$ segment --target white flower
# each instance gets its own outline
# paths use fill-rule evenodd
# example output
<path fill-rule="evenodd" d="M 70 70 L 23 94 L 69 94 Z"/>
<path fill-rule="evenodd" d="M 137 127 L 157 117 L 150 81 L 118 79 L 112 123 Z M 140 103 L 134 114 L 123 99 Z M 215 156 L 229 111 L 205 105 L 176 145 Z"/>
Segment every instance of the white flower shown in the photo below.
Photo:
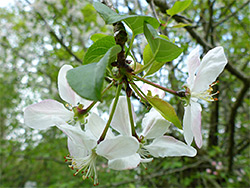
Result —
<path fill-rule="evenodd" d="M 203 58 L 201 62 L 199 56 L 199 46 L 192 51 L 188 57 L 188 71 L 189 77 L 188 77 L 186 86 L 187 92 L 190 98 L 189 103 L 185 109 L 184 117 L 183 121 L 184 131 L 184 138 L 189 146 L 192 142 L 194 137 L 197 146 L 200 148 L 202 146 L 201 123 L 201 105 L 197 101 L 200 99 L 208 101 L 218 100 L 213 98 L 213 95 L 217 94 L 218 92 L 212 94 L 213 89 L 211 84 L 213 83 L 223 70 L 227 63 L 227 60 L 224 53 L 223 47 L 217 47 L 209 51 Z"/>
<path fill-rule="evenodd" d="M 98 156 L 102 156 L 108 159 L 109 167 L 112 168 L 111 164 L 117 160 L 126 158 L 135 155 L 139 147 L 139 145 L 136 139 L 132 137 L 128 136 L 124 136 L 120 135 L 115 137 L 111 131 L 109 130 L 104 140 L 100 144 L 96 144 L 99 139 L 105 126 L 105 122 L 97 115 L 93 112 L 88 118 L 88 122 L 85 127 L 85 131 L 81 130 L 79 127 L 66 125 L 65 124 L 58 126 L 68 137 L 68 147 L 70 154 L 70 156 L 65 157 L 67 162 L 71 163 L 69 167 L 76 170 L 75 175 L 79 173 L 79 172 L 83 173 L 83 179 L 91 177 L 94 181 L 94 185 L 98 185 L 98 180 L 97 176 L 96 163 Z M 117 165 L 115 169 L 124 169 L 124 165 L 121 163 Z M 135 162 L 131 161 L 132 165 Z M 130 166 L 127 164 L 126 168 Z"/>
<path fill-rule="evenodd" d="M 61 103 L 55 100 L 50 99 L 44 100 L 38 103 L 34 104 L 31 105 L 25 108 L 24 113 L 24 121 L 25 125 L 35 129 L 45 129 L 49 127 L 62 124 L 69 123 L 73 121 L 74 113 L 72 110 L 72 107 L 77 107 L 78 109 L 78 105 L 81 104 L 85 107 L 89 105 L 91 102 L 87 100 L 83 99 L 74 92 L 69 85 L 67 81 L 66 76 L 67 71 L 73 68 L 73 67 L 69 65 L 65 65 L 61 67 L 61 68 L 58 75 L 58 84 L 59 94 L 62 99 L 68 103 L 67 108 Z"/>
<path fill-rule="evenodd" d="M 146 114 L 142 121 L 142 126 L 143 130 L 141 135 L 137 140 L 140 145 L 140 149 L 136 152 L 140 155 L 132 156 L 134 157 L 127 160 L 128 161 L 136 160 L 143 162 L 150 162 L 153 158 L 146 158 L 150 155 L 154 157 L 180 156 L 188 156 L 192 157 L 196 155 L 196 151 L 193 147 L 189 146 L 182 142 L 177 140 L 172 137 L 164 135 L 169 127 L 170 123 L 161 116 L 156 110 L 152 108 L 149 113 Z M 126 97 L 120 97 L 115 111 L 114 116 L 111 122 L 111 126 L 122 135 L 131 136 L 131 127 L 128 112 L 128 107 Z M 117 158 L 116 163 L 122 162 L 127 163 L 118 159 Z"/>
<path fill-rule="evenodd" d="M 153 86 L 146 83 L 144 83 L 141 88 L 141 89 L 147 96 L 147 94 L 150 90 L 152 96 L 158 95 L 161 99 L 165 97 L 165 93 L 164 91 Z"/>

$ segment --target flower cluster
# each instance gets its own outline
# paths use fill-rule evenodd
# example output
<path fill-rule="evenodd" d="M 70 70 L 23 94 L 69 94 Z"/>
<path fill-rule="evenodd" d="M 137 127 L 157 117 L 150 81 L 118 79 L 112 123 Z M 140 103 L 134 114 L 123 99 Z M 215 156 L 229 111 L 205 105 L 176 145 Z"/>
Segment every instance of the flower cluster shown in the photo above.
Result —
<path fill-rule="evenodd" d="M 178 140 L 171 136 L 167 136 L 167 132 L 171 123 L 176 122 L 172 117 L 166 119 L 158 108 L 153 108 L 143 117 L 141 125 L 143 131 L 139 134 L 135 131 L 138 125 L 135 121 L 136 117 L 130 98 L 131 90 L 130 85 L 144 101 L 147 101 L 147 97 L 156 97 L 156 101 L 166 95 L 157 84 L 146 81 L 151 85 L 145 84 L 141 90 L 136 88 L 132 72 L 126 72 L 121 76 L 121 81 L 118 85 L 117 94 L 111 105 L 109 118 L 106 123 L 97 112 L 97 102 L 84 99 L 75 93 L 69 85 L 66 76 L 67 72 L 74 68 L 69 65 L 64 65 L 60 70 L 58 76 L 58 87 L 60 96 L 67 104 L 64 106 L 63 104 L 51 99 L 44 100 L 36 104 L 28 106 L 24 111 L 24 115 L 25 125 L 35 129 L 45 129 L 56 125 L 61 131 L 67 135 L 69 155 L 65 157 L 65 161 L 69 163 L 69 167 L 76 171 L 74 174 L 82 173 L 83 180 L 90 177 L 94 180 L 94 185 L 98 185 L 97 169 L 96 165 L 99 157 L 103 157 L 107 159 L 109 168 L 116 170 L 134 169 L 140 164 L 151 162 L 154 158 L 162 157 L 183 156 L 194 157 L 197 153 L 196 149 L 191 146 L 193 137 L 199 149 L 202 145 L 201 124 L 201 105 L 198 103 L 200 98 L 207 101 L 214 101 L 212 90 L 212 84 L 223 70 L 227 62 L 222 47 L 218 47 L 209 51 L 200 63 L 199 54 L 199 47 L 192 51 L 188 58 L 188 72 L 189 76 L 187 80 L 185 95 L 181 95 L 187 102 L 183 122 L 183 126 L 184 136 L 186 143 Z M 120 96 L 121 86 L 124 82 L 127 96 Z"/>

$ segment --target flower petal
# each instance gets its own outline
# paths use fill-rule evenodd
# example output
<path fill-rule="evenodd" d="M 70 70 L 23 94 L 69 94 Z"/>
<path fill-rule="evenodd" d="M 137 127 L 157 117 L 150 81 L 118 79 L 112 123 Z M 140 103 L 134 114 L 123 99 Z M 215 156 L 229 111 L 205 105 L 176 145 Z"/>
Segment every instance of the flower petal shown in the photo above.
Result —
<path fill-rule="evenodd" d="M 191 111 L 191 105 L 189 105 L 183 109 L 185 110 L 184 114 L 183 121 L 183 126 L 184 138 L 187 144 L 190 145 L 191 145 L 191 144 L 193 140 L 193 134 L 191 126 L 192 128 L 192 119 L 191 114 L 192 116 Z"/>
<path fill-rule="evenodd" d="M 164 98 L 165 94 L 165 93 L 164 91 L 153 86 L 146 83 L 145 82 L 141 88 L 141 89 L 147 96 L 148 91 L 150 91 L 152 95 L 153 96 L 158 95 L 160 99 Z"/>
<path fill-rule="evenodd" d="M 33 104 L 29 106 L 24 109 L 24 124 L 32 128 L 37 129 L 45 129 L 49 127 L 61 124 L 66 122 L 72 119 L 73 117 L 73 112 L 70 111 L 65 108 L 63 104 L 51 99 L 47 99 L 35 104 Z"/>
<path fill-rule="evenodd" d="M 195 139 L 196 144 L 200 149 L 202 145 L 202 141 L 201 124 L 201 113 L 202 109 L 200 104 L 196 102 L 192 102 L 192 100 L 190 101 L 191 109 L 191 127 L 193 135 Z"/>
<path fill-rule="evenodd" d="M 121 135 L 111 139 L 106 139 L 100 143 L 97 147 L 96 152 L 97 154 L 102 156 L 108 159 L 109 160 L 126 157 L 132 155 L 136 153 L 139 148 L 139 144 L 137 140 L 134 137 L 130 136 L 121 136 Z"/>
<path fill-rule="evenodd" d="M 194 83 L 193 88 L 190 88 L 192 92 L 200 92 L 204 91 L 208 89 L 210 84 L 212 84 L 223 70 L 227 63 L 227 61 L 226 57 L 224 53 L 223 47 L 216 47 L 209 51 L 208 52 L 204 57 L 201 62 L 201 64 L 197 71 L 196 77 Z"/>
<path fill-rule="evenodd" d="M 76 100 L 75 92 L 72 90 L 67 81 L 66 76 L 68 70 L 72 69 L 74 68 L 70 65 L 63 65 L 59 71 L 58 76 L 58 88 L 60 97 L 65 101 L 74 106 L 76 106 L 77 101 Z"/>
<path fill-rule="evenodd" d="M 61 130 L 71 139 L 74 144 L 79 145 L 84 148 L 85 148 L 89 151 L 90 151 L 96 146 L 97 142 L 97 141 L 91 133 L 92 132 L 86 132 L 82 131 L 79 127 L 72 126 L 67 124 L 63 124 L 58 126 L 57 127 Z"/>
<path fill-rule="evenodd" d="M 172 137 L 168 136 L 161 136 L 163 137 L 156 138 L 150 145 L 146 146 L 143 147 L 148 150 L 152 156 L 157 157 L 180 156 L 187 156 L 191 157 L 195 156 L 197 152 L 196 149 L 191 146 L 189 146 L 182 142 Z"/>
<path fill-rule="evenodd" d="M 70 87 L 66 78 L 67 71 L 68 71 L 74 68 L 70 65 L 63 65 L 60 70 L 58 76 L 58 88 L 60 97 L 65 101 L 70 104 L 77 107 L 78 103 L 84 104 L 82 105 L 86 106 L 90 105 L 91 101 L 87 100 L 82 98 L 73 91 L 71 87 Z"/>
<path fill-rule="evenodd" d="M 99 139 L 101 135 L 102 134 L 106 124 L 104 120 L 101 118 L 95 113 L 91 113 L 89 117 L 88 118 L 88 123 L 86 125 L 86 129 L 89 129 L 93 135 L 94 135 L 96 139 Z M 105 138 L 109 139 L 110 138 L 114 137 L 114 136 L 110 129 L 109 129 Z"/>
<path fill-rule="evenodd" d="M 193 84 L 195 76 L 195 72 L 200 65 L 200 60 L 199 49 L 200 49 L 198 45 L 194 50 L 193 49 L 187 58 L 188 65 L 187 63 L 188 68 L 188 72 L 189 76 L 187 80 L 187 83 L 190 88 Z"/>
<path fill-rule="evenodd" d="M 87 156 L 88 152 L 83 146 L 82 148 L 80 144 L 77 144 L 71 140 L 72 139 L 68 137 L 67 141 L 68 143 L 68 149 L 70 153 L 70 155 L 74 157 L 75 158 L 81 158 Z"/>
<path fill-rule="evenodd" d="M 123 170 L 136 168 L 140 163 L 141 159 L 140 155 L 136 153 L 136 154 L 121 158 L 110 160 L 109 159 L 108 164 L 109 168 L 116 170 Z"/>
<path fill-rule="evenodd" d="M 132 135 L 131 131 L 131 127 L 130 122 L 128 108 L 127 100 L 125 96 L 120 96 L 115 111 L 113 118 L 111 122 L 111 126 L 117 131 L 123 135 L 127 135 L 128 136 Z M 111 105 L 111 110 L 113 105 L 114 100 Z M 133 116 L 135 117 L 135 115 L 133 112 Z M 133 105 L 132 108 L 133 110 Z"/>
<path fill-rule="evenodd" d="M 142 135 L 147 139 L 155 138 L 161 136 L 163 136 L 166 132 L 169 126 L 170 126 L 170 122 L 169 122 L 163 118 L 159 112 L 153 108 L 144 116 L 144 117 L 142 121 L 142 126 L 143 130 Z"/>

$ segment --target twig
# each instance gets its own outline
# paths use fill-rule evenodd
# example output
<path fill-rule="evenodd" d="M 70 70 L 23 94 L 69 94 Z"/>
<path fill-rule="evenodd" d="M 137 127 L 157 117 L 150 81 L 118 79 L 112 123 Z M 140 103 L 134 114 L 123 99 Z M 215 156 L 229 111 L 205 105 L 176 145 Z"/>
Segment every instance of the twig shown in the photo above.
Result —
<path fill-rule="evenodd" d="M 235 120 L 237 113 L 238 108 L 240 107 L 245 96 L 249 88 L 250 84 L 250 82 L 246 82 L 248 83 L 244 83 L 244 85 L 240 91 L 238 92 L 237 99 L 233 105 L 230 112 L 228 124 L 229 128 L 229 142 L 228 157 L 229 155 L 228 162 L 228 173 L 232 173 L 233 166 L 234 152 L 235 140 L 234 142 L 235 126 Z"/>
<path fill-rule="evenodd" d="M 167 175 L 176 173 L 185 171 L 186 170 L 198 167 L 203 163 L 207 162 L 207 160 L 200 160 L 195 163 L 181 167 L 182 168 L 178 168 L 162 171 L 145 176 L 143 179 L 146 180 L 162 176 L 166 176 Z M 128 180 L 117 183 L 114 183 L 100 187 L 101 188 L 112 187 L 116 187 L 126 184 L 136 182 L 139 180 L 137 179 L 130 179 L 132 180 Z"/>
<path fill-rule="evenodd" d="M 216 27 L 224 22 L 228 20 L 235 15 L 242 9 L 249 4 L 250 0 L 249 0 L 241 6 L 234 12 L 227 16 L 223 19 L 215 24 L 214 23 L 214 27 Z"/>
<path fill-rule="evenodd" d="M 82 64 L 82 60 L 73 53 L 65 44 L 62 39 L 60 39 L 51 27 L 46 20 L 38 10 L 34 9 L 36 14 L 40 17 L 45 24 L 52 36 L 55 37 L 55 38 L 64 48 L 67 52 L 75 58 L 75 60 L 81 64 Z M 32 4 L 28 1 L 30 0 L 25 0 L 30 6 Z"/>

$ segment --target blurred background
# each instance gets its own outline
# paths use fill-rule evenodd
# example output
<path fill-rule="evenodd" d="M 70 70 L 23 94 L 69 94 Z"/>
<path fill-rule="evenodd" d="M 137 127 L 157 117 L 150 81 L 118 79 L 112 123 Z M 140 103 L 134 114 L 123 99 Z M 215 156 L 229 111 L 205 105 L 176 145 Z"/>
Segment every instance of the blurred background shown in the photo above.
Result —
<path fill-rule="evenodd" d="M 249 112 L 250 97 L 249 90 L 250 78 L 249 55 L 250 45 L 249 0 L 193 0 L 190 6 L 183 12 L 170 18 L 165 11 L 174 4 L 175 0 L 113 0 L 113 4 L 120 14 L 132 14 L 147 15 L 156 17 L 167 26 L 159 28 L 159 32 L 166 35 L 179 46 L 184 49 L 183 54 L 173 62 L 169 62 L 159 71 L 148 79 L 175 90 L 181 90 L 187 77 L 186 58 L 190 51 L 198 45 L 201 47 L 203 56 L 209 49 L 219 45 L 223 46 L 229 62 L 224 71 L 219 78 L 219 84 L 215 86 L 215 91 L 220 90 L 219 101 L 212 103 L 203 103 L 202 126 L 204 144 L 195 158 L 181 157 L 158 159 L 147 165 L 147 171 L 142 165 L 133 170 L 119 171 L 109 170 L 104 159 L 98 160 L 99 187 L 139 187 L 143 188 L 152 187 L 250 187 Z M 106 25 L 102 19 L 93 8 L 91 0 L 0 0 L 0 134 L 0 187 L 90 187 L 94 186 L 91 180 L 83 181 L 80 176 L 74 177 L 71 170 L 64 161 L 63 157 L 68 154 L 65 135 L 55 127 L 45 131 L 39 131 L 23 126 L 23 111 L 24 107 L 42 100 L 51 98 L 63 102 L 58 95 L 57 84 L 57 76 L 59 69 L 63 64 L 80 65 L 89 46 L 93 43 L 90 38 L 93 33 L 102 33 L 113 35 L 113 25 Z M 144 35 L 137 35 L 132 49 L 138 62 L 142 63 L 142 56 L 146 41 Z M 113 89 L 104 96 L 106 101 L 99 106 L 99 114 L 108 114 L 109 105 L 115 94 Z M 167 94 L 165 99 L 173 105 L 181 120 L 183 115 L 183 104 L 176 98 Z M 143 116 L 148 110 L 134 98 L 133 102 L 136 108 L 138 126 L 140 130 L 140 123 Z M 183 135 L 171 127 L 168 134 L 183 141 Z M 131 38 L 131 33 L 128 29 L 128 33 Z"/>

